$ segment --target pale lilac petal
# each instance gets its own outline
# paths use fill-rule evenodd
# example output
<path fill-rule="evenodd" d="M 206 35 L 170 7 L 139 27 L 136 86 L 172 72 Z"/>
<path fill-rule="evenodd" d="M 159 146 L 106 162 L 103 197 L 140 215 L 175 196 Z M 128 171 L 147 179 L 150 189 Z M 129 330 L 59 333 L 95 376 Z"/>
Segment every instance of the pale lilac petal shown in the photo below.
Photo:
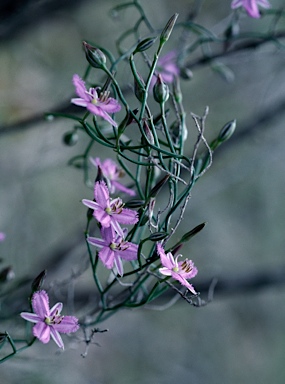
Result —
<path fill-rule="evenodd" d="M 46 324 L 43 322 L 38 322 L 33 328 L 33 335 L 39 339 L 39 340 L 45 344 L 49 342 L 50 338 L 50 333 L 51 327 Z"/>
<path fill-rule="evenodd" d="M 108 246 L 110 244 L 107 244 L 105 240 L 97 238 L 92 237 L 88 237 L 87 240 L 89 244 L 94 245 L 100 247 Z"/>
<path fill-rule="evenodd" d="M 82 202 L 84 205 L 94 210 L 96 210 L 99 206 L 100 208 L 99 204 L 91 200 L 85 199 L 83 199 Z"/>
<path fill-rule="evenodd" d="M 5 233 L 1 232 L 0 233 L 0 242 L 4 241 L 6 237 Z"/>
<path fill-rule="evenodd" d="M 50 309 L 50 317 L 54 316 L 55 315 L 59 315 L 61 313 L 63 306 L 64 305 L 60 302 L 56 304 Z"/>
<path fill-rule="evenodd" d="M 20 313 L 20 316 L 24 319 L 31 322 L 36 323 L 43 320 L 42 319 L 42 318 L 37 315 L 37 314 L 25 312 L 21 312 L 23 313 Z"/>
<path fill-rule="evenodd" d="M 99 252 L 99 257 L 104 265 L 109 269 L 112 269 L 114 264 L 114 259 L 115 255 L 113 249 L 112 251 L 109 247 L 105 247 L 100 251 Z"/>
<path fill-rule="evenodd" d="M 85 107 L 87 106 L 88 102 L 86 100 L 79 98 L 72 98 L 71 100 L 71 104 L 72 103 L 78 106 Z"/>
<path fill-rule="evenodd" d="M 160 257 L 162 265 L 167 268 L 167 269 L 172 270 L 175 266 L 176 265 L 173 257 L 171 253 L 166 254 L 161 244 L 158 244 L 157 247 L 157 251 Z"/>
<path fill-rule="evenodd" d="M 123 265 L 122 261 L 119 256 L 115 254 L 114 261 L 117 272 L 120 276 L 123 276 Z"/>
<path fill-rule="evenodd" d="M 126 187 L 122 184 L 116 181 L 112 181 L 111 179 L 111 183 L 114 187 L 122 192 L 123 192 L 131 196 L 135 196 L 136 194 L 136 192 L 132 189 Z"/>
<path fill-rule="evenodd" d="M 80 75 L 75 74 L 73 77 L 73 83 L 75 87 L 76 90 L 76 94 L 82 99 L 89 102 L 92 99 L 91 96 L 87 95 L 86 90 L 85 82 L 78 76 Z"/>
<path fill-rule="evenodd" d="M 47 294 L 43 289 L 42 291 L 38 291 L 33 294 L 32 301 L 32 306 L 35 313 L 42 319 L 43 319 L 47 316 L 49 316 L 49 299 Z"/>
<path fill-rule="evenodd" d="M 111 221 L 111 225 L 112 227 L 119 236 L 124 237 L 124 232 L 120 225 L 117 221 L 118 220 L 116 220 L 112 218 Z"/>
<path fill-rule="evenodd" d="M 172 277 L 179 281 L 183 286 L 187 287 L 187 289 L 189 289 L 192 293 L 196 295 L 197 293 L 192 285 L 185 279 L 178 274 L 174 273 L 173 273 Z"/>
<path fill-rule="evenodd" d="M 243 0 L 233 0 L 231 4 L 231 8 L 234 9 L 239 7 L 243 5 Z"/>
<path fill-rule="evenodd" d="M 161 267 L 163 268 L 159 268 L 159 272 L 164 275 L 169 276 L 173 275 L 172 274 L 172 272 L 169 268 L 165 267 Z"/>
<path fill-rule="evenodd" d="M 53 327 L 50 327 L 50 332 L 53 339 L 58 346 L 59 348 L 64 349 L 64 344 L 60 335 Z"/>
<path fill-rule="evenodd" d="M 116 221 L 117 220 L 119 223 L 126 224 L 134 224 L 138 222 L 138 213 L 130 209 L 126 209 L 124 208 L 121 213 L 115 213 L 112 215 Z"/>
<path fill-rule="evenodd" d="M 60 323 L 59 324 L 55 324 L 51 327 L 53 328 L 57 331 L 61 333 L 71 333 L 76 332 L 79 328 L 78 320 L 76 317 L 72 316 L 63 316 L 63 317 Z"/>

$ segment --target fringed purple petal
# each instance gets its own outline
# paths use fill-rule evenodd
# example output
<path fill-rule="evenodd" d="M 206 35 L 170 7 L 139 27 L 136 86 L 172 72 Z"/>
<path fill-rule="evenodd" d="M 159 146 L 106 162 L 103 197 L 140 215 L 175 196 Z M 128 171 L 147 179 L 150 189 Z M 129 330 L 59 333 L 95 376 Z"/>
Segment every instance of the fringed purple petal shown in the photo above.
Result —
<path fill-rule="evenodd" d="M 63 317 L 60 323 L 52 325 L 52 328 L 61 333 L 71 333 L 76 332 L 79 328 L 78 320 L 76 317 L 72 316 L 63 316 Z"/>
<path fill-rule="evenodd" d="M 100 252 L 99 250 L 99 257 L 106 268 L 111 269 L 113 268 L 114 262 L 114 251 L 112 250 L 108 247 L 104 247 Z"/>
<path fill-rule="evenodd" d="M 124 209 L 126 208 L 122 209 L 121 213 L 114 213 L 113 216 L 119 223 L 126 224 L 134 224 L 138 222 L 138 213 L 130 209 Z"/>
<path fill-rule="evenodd" d="M 86 93 L 87 91 L 85 84 L 85 82 L 76 74 L 74 74 L 73 79 L 73 83 L 75 87 L 77 95 L 84 100 L 89 102 L 93 98 Z"/>
<path fill-rule="evenodd" d="M 49 342 L 50 340 L 50 327 L 46 324 L 43 322 L 38 322 L 33 328 L 33 335 L 38 338 L 41 342 L 45 344 Z"/>
<path fill-rule="evenodd" d="M 50 315 L 49 314 L 50 310 L 49 309 L 49 299 L 47 293 L 43 290 L 41 291 L 37 291 L 33 294 L 32 301 L 32 306 L 34 311 L 40 318 L 44 320 L 45 317 Z"/>

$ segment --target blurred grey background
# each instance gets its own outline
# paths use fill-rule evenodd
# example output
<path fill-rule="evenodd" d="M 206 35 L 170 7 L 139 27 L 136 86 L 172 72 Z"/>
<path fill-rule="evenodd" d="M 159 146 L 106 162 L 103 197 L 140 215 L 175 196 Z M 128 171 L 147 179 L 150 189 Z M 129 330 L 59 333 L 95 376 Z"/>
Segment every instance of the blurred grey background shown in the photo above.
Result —
<path fill-rule="evenodd" d="M 101 345 L 92 344 L 85 360 L 79 355 L 85 351 L 82 333 L 78 333 L 77 339 L 64 337 L 66 352 L 58 354 L 55 343 L 44 345 L 39 342 L 0 367 L 1 384 L 27 383 L 82 384 L 171 383 L 175 382 L 197 384 L 239 383 L 280 384 L 285 383 L 285 354 L 284 225 L 285 220 L 284 183 L 285 144 L 284 127 L 285 83 L 284 52 L 270 43 L 255 50 L 248 50 L 221 60 L 234 73 L 234 79 L 228 83 L 206 65 L 193 70 L 193 80 L 183 83 L 184 101 L 190 129 L 194 129 L 189 113 L 202 114 L 206 105 L 211 108 L 207 123 L 207 138 L 213 138 L 227 121 L 237 118 L 237 131 L 234 137 L 215 154 L 213 166 L 194 188 L 181 233 L 207 220 L 207 227 L 183 249 L 183 254 L 194 260 L 200 273 L 193 282 L 203 298 L 207 298 L 207 288 L 214 277 L 218 279 L 214 301 L 202 308 L 193 308 L 181 300 L 164 312 L 149 309 L 120 312 L 101 325 L 110 332 L 96 335 L 95 341 Z M 85 266 L 87 258 L 83 241 L 85 214 L 81 199 L 90 197 L 90 190 L 84 185 L 82 172 L 67 165 L 69 159 L 82 152 L 87 142 L 82 134 L 76 147 L 65 147 L 61 136 L 72 128 L 72 122 L 64 119 L 48 121 L 33 118 L 64 105 L 73 95 L 72 74 L 84 74 L 86 63 L 80 42 L 85 39 L 106 47 L 115 53 L 115 38 L 130 26 L 136 16 L 129 12 L 114 20 L 108 14 L 111 8 L 121 2 L 112 0 L 89 1 L 31 1 L 14 3 L 9 12 L 3 13 L 5 2 L 1 2 L 0 51 L 0 230 L 8 236 L 0 246 L 1 266 L 12 265 L 17 281 L 27 278 L 28 282 L 46 267 L 49 271 L 45 287 L 54 287 Z M 153 25 L 160 29 L 174 12 L 178 12 L 182 21 L 195 3 L 189 0 L 160 1 L 141 0 Z M 205 1 L 197 22 L 218 33 L 222 30 L 230 13 L 230 1 Z M 73 289 L 90 289 L 90 297 L 95 292 L 89 268 L 74 285 Z M 244 16 L 240 26 L 246 30 L 261 30 L 267 27 L 262 20 L 254 20 Z M 0 331 L 22 328 L 21 318 L 8 323 L 1 318 Z M 55 295 L 64 302 L 66 311 L 72 310 L 72 297 L 65 299 L 59 290 Z M 122 74 L 126 83 L 130 80 L 127 66 Z M 272 6 L 282 5 L 284 1 L 272 0 Z M 23 291 L 28 296 L 30 286 L 23 284 Z M 285 28 L 284 19 L 278 23 L 281 30 Z M 169 48 L 175 46 L 175 34 Z M 96 148 L 94 155 L 100 155 L 100 149 Z"/>

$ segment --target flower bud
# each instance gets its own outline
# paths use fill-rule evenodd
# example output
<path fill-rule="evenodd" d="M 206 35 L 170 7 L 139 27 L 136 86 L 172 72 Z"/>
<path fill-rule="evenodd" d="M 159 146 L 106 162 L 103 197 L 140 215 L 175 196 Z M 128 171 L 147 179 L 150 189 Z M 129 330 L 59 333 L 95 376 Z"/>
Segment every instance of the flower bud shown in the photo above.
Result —
<path fill-rule="evenodd" d="M 161 43 L 165 43 L 169 38 L 171 33 L 172 33 L 173 28 L 178 17 L 178 13 L 175 13 L 169 20 L 163 30 L 161 34 L 160 39 Z"/>
<path fill-rule="evenodd" d="M 169 96 L 169 89 L 168 85 L 164 83 L 161 75 L 159 74 L 157 78 L 157 80 L 153 88 L 153 92 L 154 98 L 158 103 L 164 103 L 168 100 Z"/>
<path fill-rule="evenodd" d="M 159 192 L 164 185 L 168 180 L 169 179 L 169 175 L 164 176 L 155 186 L 154 186 L 150 192 L 149 197 L 156 197 Z"/>
<path fill-rule="evenodd" d="M 140 102 L 142 102 L 144 100 L 145 94 L 145 83 L 143 79 L 139 73 L 137 73 L 139 79 L 139 83 L 138 81 L 135 77 L 134 82 L 134 91 L 135 95 Z"/>
<path fill-rule="evenodd" d="M 218 139 L 220 143 L 221 143 L 227 140 L 231 137 L 235 130 L 236 126 L 236 120 L 232 120 L 224 125 L 224 126 L 221 130 L 218 136 Z"/>
<path fill-rule="evenodd" d="M 41 290 L 43 284 L 46 277 L 47 271 L 48 270 L 43 270 L 33 281 L 31 287 L 32 287 L 32 291 L 33 293 L 37 291 Z"/>
<path fill-rule="evenodd" d="M 148 140 L 148 141 L 147 145 L 148 144 L 154 145 L 154 138 L 152 133 L 146 121 L 144 120 L 143 124 L 143 128 L 146 136 Z"/>
<path fill-rule="evenodd" d="M 74 146 L 78 141 L 78 134 L 74 131 L 69 131 L 71 132 L 66 132 L 63 137 L 63 141 L 65 145 L 70 146 Z"/>
<path fill-rule="evenodd" d="M 0 283 L 5 283 L 15 278 L 15 274 L 11 266 L 5 268 L 0 271 Z"/>
<path fill-rule="evenodd" d="M 85 52 L 86 58 L 90 65 L 95 68 L 101 68 L 105 66 L 106 62 L 106 57 L 103 52 L 99 49 L 95 47 L 92 46 L 84 41 L 83 40 L 83 44 Z"/>
<path fill-rule="evenodd" d="M 157 38 L 158 37 L 154 37 L 150 38 L 147 38 L 138 43 L 138 44 L 136 48 L 133 53 L 134 54 L 139 53 L 137 52 L 142 52 L 148 49 L 153 45 Z"/>

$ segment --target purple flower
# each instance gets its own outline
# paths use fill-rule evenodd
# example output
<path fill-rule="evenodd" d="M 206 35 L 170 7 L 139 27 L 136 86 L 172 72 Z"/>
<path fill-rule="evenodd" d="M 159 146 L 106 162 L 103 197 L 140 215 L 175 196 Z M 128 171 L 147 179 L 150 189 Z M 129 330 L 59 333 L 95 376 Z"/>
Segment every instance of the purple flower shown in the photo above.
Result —
<path fill-rule="evenodd" d="M 5 233 L 1 232 L 0 233 L 0 242 L 4 241 L 6 237 Z"/>
<path fill-rule="evenodd" d="M 161 74 L 162 78 L 165 83 L 173 83 L 176 76 L 178 76 L 180 72 L 179 68 L 176 62 L 177 52 L 175 51 L 170 51 L 165 55 L 159 58 L 158 63 L 156 68 L 158 73 Z"/>
<path fill-rule="evenodd" d="M 98 96 L 97 92 L 98 88 L 90 88 L 88 92 L 85 86 L 85 83 L 76 73 L 73 77 L 73 83 L 75 87 L 77 95 L 80 97 L 71 99 L 72 103 L 79 106 L 86 107 L 92 114 L 97 115 L 108 121 L 113 126 L 117 127 L 117 123 L 109 116 L 109 113 L 114 113 L 120 111 L 121 107 L 117 100 L 113 98 L 109 97 L 109 93 L 107 92 Z"/>
<path fill-rule="evenodd" d="M 182 255 L 178 255 L 175 259 L 170 251 L 166 254 L 161 244 L 157 244 L 157 251 L 160 257 L 163 267 L 159 269 L 160 273 L 167 276 L 171 276 L 189 289 L 193 294 L 197 294 L 195 290 L 192 285 L 188 283 L 187 279 L 191 279 L 197 275 L 198 271 L 194 264 L 191 260 L 186 259 L 178 262 L 178 258 Z"/>
<path fill-rule="evenodd" d="M 260 16 L 258 5 L 259 5 L 264 8 L 269 8 L 271 7 L 270 3 L 266 0 L 233 0 L 231 4 L 231 8 L 234 9 L 240 7 L 244 7 L 249 16 L 253 18 L 259 18 Z"/>
<path fill-rule="evenodd" d="M 107 228 L 112 226 L 115 231 L 122 237 L 124 237 L 124 234 L 119 224 L 119 223 L 126 224 L 135 224 L 138 220 L 138 214 L 134 210 L 128 209 L 123 208 L 124 204 L 120 198 L 110 199 L 109 192 L 107 185 L 102 181 L 95 183 L 94 193 L 95 201 L 87 200 L 85 199 L 81 202 L 88 207 L 94 210 L 93 214 L 102 227 Z"/>
<path fill-rule="evenodd" d="M 121 277 L 123 274 L 123 268 L 122 259 L 129 261 L 137 259 L 138 245 L 133 243 L 124 241 L 124 238 L 119 235 L 116 235 L 112 227 L 106 228 L 101 228 L 101 233 L 102 239 L 98 238 L 90 237 L 87 238 L 87 241 L 91 244 L 101 248 L 99 252 L 99 256 L 106 268 L 111 269 L 115 266 L 118 273 Z"/>
<path fill-rule="evenodd" d="M 106 178 L 110 192 L 112 195 L 114 193 L 116 189 L 128 194 L 131 196 L 135 196 L 136 192 L 135 191 L 124 186 L 124 185 L 117 181 L 117 180 L 123 176 L 124 176 L 124 174 L 122 170 L 118 168 L 117 164 L 111 159 L 107 159 L 102 162 L 101 162 L 100 158 L 96 157 L 98 158 L 89 158 L 92 163 L 92 164 L 100 168 L 104 177 Z"/>
<path fill-rule="evenodd" d="M 33 329 L 33 335 L 38 338 L 41 342 L 45 344 L 49 342 L 51 336 L 59 348 L 64 349 L 64 345 L 61 337 L 59 333 L 71 333 L 75 332 L 79 329 L 78 320 L 75 316 L 64 316 L 60 314 L 63 306 L 62 302 L 54 305 L 50 310 L 49 307 L 49 298 L 46 292 L 43 290 L 34 292 L 32 299 L 32 306 L 34 313 L 23 312 L 19 315 L 26 320 L 31 322 L 36 323 Z"/>

